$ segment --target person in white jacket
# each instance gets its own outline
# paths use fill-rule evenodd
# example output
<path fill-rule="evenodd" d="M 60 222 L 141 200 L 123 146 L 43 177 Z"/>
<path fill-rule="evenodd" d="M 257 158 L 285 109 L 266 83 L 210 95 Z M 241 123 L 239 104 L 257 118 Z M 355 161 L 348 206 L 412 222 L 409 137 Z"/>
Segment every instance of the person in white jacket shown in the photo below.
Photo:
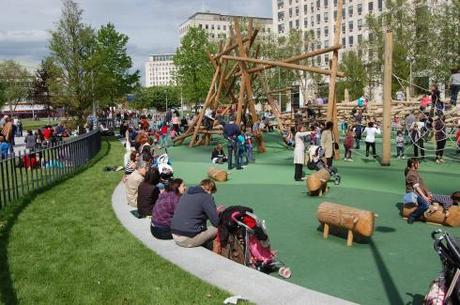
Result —
<path fill-rule="evenodd" d="M 367 127 L 365 128 L 363 132 L 366 136 L 365 140 L 366 146 L 366 157 L 370 156 L 369 155 L 369 148 L 372 148 L 372 154 L 374 158 L 376 157 L 375 140 L 375 136 L 376 134 L 380 135 L 381 131 L 378 127 L 374 127 L 374 123 L 373 122 L 369 122 Z"/>
<path fill-rule="evenodd" d="M 301 126 L 297 131 L 294 137 L 295 140 L 294 157 L 295 172 L 294 179 L 297 181 L 302 181 L 302 174 L 303 166 L 305 158 L 305 150 L 304 137 L 305 137 L 311 134 L 311 131 L 305 131 L 305 127 Z"/>

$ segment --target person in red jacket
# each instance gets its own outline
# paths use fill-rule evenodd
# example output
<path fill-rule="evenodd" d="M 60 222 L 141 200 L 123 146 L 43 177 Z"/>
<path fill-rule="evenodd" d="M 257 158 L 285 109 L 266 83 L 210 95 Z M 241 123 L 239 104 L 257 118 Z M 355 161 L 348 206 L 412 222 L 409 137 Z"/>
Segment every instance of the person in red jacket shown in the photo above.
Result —
<path fill-rule="evenodd" d="M 354 127 L 350 126 L 347 131 L 344 141 L 345 154 L 344 159 L 345 161 L 349 161 L 351 162 L 353 161 L 352 156 L 352 150 L 354 142 L 354 135 L 353 128 Z"/>

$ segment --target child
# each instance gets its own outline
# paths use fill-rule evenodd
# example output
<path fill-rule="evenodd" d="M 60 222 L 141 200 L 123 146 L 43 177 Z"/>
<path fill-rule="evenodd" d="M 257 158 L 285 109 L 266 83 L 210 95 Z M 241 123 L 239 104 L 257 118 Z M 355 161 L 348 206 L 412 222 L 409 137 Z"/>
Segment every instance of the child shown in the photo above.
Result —
<path fill-rule="evenodd" d="M 239 144 L 239 148 L 238 152 L 239 162 L 241 165 L 246 165 L 249 163 L 248 156 L 246 151 L 245 138 L 244 134 L 240 134 L 237 138 L 237 140 Z M 243 163 L 243 158 L 247 159 L 245 163 Z"/>
<path fill-rule="evenodd" d="M 457 148 L 457 153 L 460 153 L 460 124 L 457 128 L 456 138 Z"/>
<path fill-rule="evenodd" d="M 255 162 L 255 159 L 253 154 L 253 150 L 252 133 L 249 131 L 248 130 L 245 134 L 245 146 L 247 154 L 248 161 L 253 162 Z"/>
<path fill-rule="evenodd" d="M 402 131 L 398 131 L 396 137 L 396 142 L 397 158 L 399 159 L 403 158 L 402 159 L 406 158 L 404 156 L 404 137 Z"/>
<path fill-rule="evenodd" d="M 221 144 L 219 144 L 213 149 L 212 153 L 211 158 L 212 163 L 217 164 L 215 163 L 221 164 L 227 161 L 227 158 L 224 152 L 223 148 Z"/>
<path fill-rule="evenodd" d="M 351 162 L 353 161 L 352 156 L 352 151 L 354 140 L 354 135 L 353 128 L 351 127 L 347 129 L 346 135 L 344 141 L 345 154 L 344 159 L 345 161 L 349 161 Z"/>
<path fill-rule="evenodd" d="M 166 123 L 161 127 L 160 131 L 161 135 L 161 140 L 160 145 L 163 147 L 168 147 L 169 145 L 168 125 Z"/>
<path fill-rule="evenodd" d="M 10 145 L 9 143 L 5 141 L 5 137 L 1 135 L 0 138 L 0 159 L 6 159 L 8 156 L 10 149 Z"/>

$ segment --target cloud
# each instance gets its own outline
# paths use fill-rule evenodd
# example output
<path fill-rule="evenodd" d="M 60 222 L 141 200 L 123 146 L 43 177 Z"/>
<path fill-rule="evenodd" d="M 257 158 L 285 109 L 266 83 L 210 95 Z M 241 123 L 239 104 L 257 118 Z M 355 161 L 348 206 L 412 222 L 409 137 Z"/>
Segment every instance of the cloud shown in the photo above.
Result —
<path fill-rule="evenodd" d="M 126 34 L 130 37 L 128 51 L 134 62 L 134 68 L 139 69 L 143 74 L 144 64 L 149 54 L 155 53 L 174 52 L 178 46 L 179 42 L 178 27 L 189 17 L 203 8 L 216 13 L 266 17 L 271 17 L 272 13 L 271 0 L 234 0 L 230 1 L 206 0 L 77 0 L 83 11 L 83 21 L 96 28 L 109 22 L 113 23 L 118 31 Z M 61 14 L 62 0 L 2 0 L 2 8 L 0 12 L 0 59 L 14 59 L 22 61 L 39 63 L 43 57 L 49 54 L 48 46 L 49 30 L 53 29 Z"/>

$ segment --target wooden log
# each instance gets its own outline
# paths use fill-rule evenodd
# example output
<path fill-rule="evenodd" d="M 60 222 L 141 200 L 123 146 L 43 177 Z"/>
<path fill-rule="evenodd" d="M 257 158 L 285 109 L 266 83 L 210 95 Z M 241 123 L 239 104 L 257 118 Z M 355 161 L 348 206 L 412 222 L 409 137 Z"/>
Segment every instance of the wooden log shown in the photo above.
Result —
<path fill-rule="evenodd" d="M 208 176 L 212 179 L 219 182 L 224 182 L 228 180 L 228 175 L 227 171 L 218 168 L 212 167 L 208 169 Z"/>
<path fill-rule="evenodd" d="M 393 46 L 393 36 L 391 30 L 385 34 L 384 71 L 384 94 L 383 117 L 383 130 L 382 151 L 382 155 L 381 166 L 389 166 L 391 158 L 391 130 L 392 124 L 391 120 L 392 94 L 392 68 Z"/>
<path fill-rule="evenodd" d="M 327 191 L 327 183 L 330 178 L 330 176 L 329 172 L 325 169 L 321 169 L 321 170 L 314 173 L 308 176 L 306 180 L 306 184 L 308 192 L 310 196 L 320 196 L 325 192 Z"/>
<path fill-rule="evenodd" d="M 338 66 L 338 49 L 333 51 L 333 55 L 331 60 L 330 67 L 331 70 L 330 73 L 328 98 L 327 113 L 327 119 L 330 121 L 334 121 L 333 114 L 334 116 L 334 109 L 336 102 L 336 77 L 341 75 L 337 72 Z M 334 45 L 339 45 L 340 43 L 341 27 L 343 15 L 342 14 L 343 0 L 338 0 L 337 16 L 335 26 Z"/>
<path fill-rule="evenodd" d="M 327 75 L 331 75 L 332 72 L 330 70 L 326 70 L 321 68 L 303 65 L 294 64 L 281 62 L 282 61 L 273 61 L 258 59 L 241 57 L 237 56 L 233 56 L 223 55 L 222 58 L 229 60 L 233 60 L 237 61 L 248 62 L 267 65 L 276 66 L 282 67 L 290 69 L 299 70 L 310 72 Z M 340 77 L 346 76 L 343 72 L 337 72 L 336 75 Z"/>
<path fill-rule="evenodd" d="M 369 237 L 372 236 L 374 230 L 375 214 L 370 211 L 362 210 L 347 206 L 329 202 L 324 202 L 319 205 L 317 212 L 317 218 L 320 223 L 346 229 L 365 237 Z"/>
<path fill-rule="evenodd" d="M 432 210 L 427 211 L 421 218 L 420 220 L 433 223 L 441 224 L 447 226 L 456 227 L 460 227 L 460 206 L 452 206 L 448 209 L 446 214 L 442 206 L 435 204 L 436 210 L 432 207 L 429 208 Z M 402 217 L 409 217 L 410 214 L 415 211 L 416 207 L 412 204 L 407 204 L 402 207 Z"/>
<path fill-rule="evenodd" d="M 263 139 L 262 133 L 259 130 L 258 132 L 254 134 L 257 144 L 259 154 L 260 153 L 265 153 L 266 151 L 265 145 Z"/>

